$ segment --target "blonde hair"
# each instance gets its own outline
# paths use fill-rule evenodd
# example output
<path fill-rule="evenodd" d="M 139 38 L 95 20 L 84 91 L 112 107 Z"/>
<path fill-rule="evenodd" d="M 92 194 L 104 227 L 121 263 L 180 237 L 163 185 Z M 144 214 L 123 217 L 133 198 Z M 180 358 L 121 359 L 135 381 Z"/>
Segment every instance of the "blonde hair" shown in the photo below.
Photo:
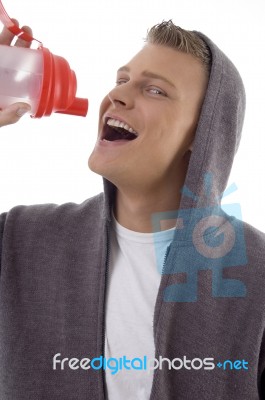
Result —
<path fill-rule="evenodd" d="M 186 53 L 190 54 L 199 59 L 205 67 L 206 70 L 209 74 L 211 67 L 211 53 L 209 48 L 206 43 L 202 40 L 196 32 L 191 31 L 180 28 L 182 27 L 177 26 L 170 20 L 155 25 L 147 31 L 147 35 L 144 41 L 150 44 L 154 44 L 166 46 L 177 50 Z"/>

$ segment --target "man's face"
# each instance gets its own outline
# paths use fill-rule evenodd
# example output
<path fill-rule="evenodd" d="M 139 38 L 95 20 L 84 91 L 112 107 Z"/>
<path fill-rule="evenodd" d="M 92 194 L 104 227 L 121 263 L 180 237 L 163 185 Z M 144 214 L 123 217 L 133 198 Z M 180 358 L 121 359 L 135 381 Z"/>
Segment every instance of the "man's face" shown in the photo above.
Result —
<path fill-rule="evenodd" d="M 163 46 L 147 44 L 142 50 L 133 57 L 129 63 L 117 71 L 117 84 L 109 94 L 102 100 L 99 116 L 99 129 L 98 138 L 94 149 L 89 159 L 89 166 L 95 172 L 107 178 L 119 188 L 129 186 L 133 188 L 144 189 L 169 179 L 174 179 L 174 174 L 178 174 L 183 167 L 185 157 L 193 140 L 200 110 L 208 80 L 207 75 L 200 61 L 191 55 Z"/>

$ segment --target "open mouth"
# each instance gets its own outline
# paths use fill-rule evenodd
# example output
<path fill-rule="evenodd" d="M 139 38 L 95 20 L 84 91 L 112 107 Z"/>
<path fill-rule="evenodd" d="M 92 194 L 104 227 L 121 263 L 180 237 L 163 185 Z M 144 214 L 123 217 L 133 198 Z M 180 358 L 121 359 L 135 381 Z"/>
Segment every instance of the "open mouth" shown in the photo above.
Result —
<path fill-rule="evenodd" d="M 104 126 L 103 131 L 102 140 L 111 141 L 131 141 L 136 139 L 138 135 L 137 134 L 133 129 L 126 124 L 120 121 L 109 118 L 108 118 Z"/>

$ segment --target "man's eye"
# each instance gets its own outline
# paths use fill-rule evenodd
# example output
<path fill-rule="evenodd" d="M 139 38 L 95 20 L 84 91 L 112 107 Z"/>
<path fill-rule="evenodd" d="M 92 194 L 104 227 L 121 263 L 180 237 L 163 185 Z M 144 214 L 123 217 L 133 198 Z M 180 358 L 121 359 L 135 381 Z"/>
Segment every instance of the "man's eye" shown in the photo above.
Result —
<path fill-rule="evenodd" d="M 151 93 L 156 95 L 167 96 L 165 92 L 155 87 L 150 87 L 152 88 L 148 88 L 148 91 Z"/>
<path fill-rule="evenodd" d="M 127 80 L 125 79 L 118 79 L 116 82 L 116 86 L 118 86 L 122 84 L 127 82 Z"/>

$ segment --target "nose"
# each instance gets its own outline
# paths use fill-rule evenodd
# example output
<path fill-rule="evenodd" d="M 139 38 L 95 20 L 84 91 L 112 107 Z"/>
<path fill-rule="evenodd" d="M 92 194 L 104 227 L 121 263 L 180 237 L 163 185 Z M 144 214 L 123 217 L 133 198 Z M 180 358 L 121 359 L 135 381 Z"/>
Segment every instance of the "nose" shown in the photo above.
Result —
<path fill-rule="evenodd" d="M 117 108 L 120 107 L 129 109 L 133 107 L 134 103 L 134 98 L 132 88 L 130 88 L 128 83 L 124 83 L 115 87 L 110 91 L 108 95 L 109 99 L 113 105 Z"/>

